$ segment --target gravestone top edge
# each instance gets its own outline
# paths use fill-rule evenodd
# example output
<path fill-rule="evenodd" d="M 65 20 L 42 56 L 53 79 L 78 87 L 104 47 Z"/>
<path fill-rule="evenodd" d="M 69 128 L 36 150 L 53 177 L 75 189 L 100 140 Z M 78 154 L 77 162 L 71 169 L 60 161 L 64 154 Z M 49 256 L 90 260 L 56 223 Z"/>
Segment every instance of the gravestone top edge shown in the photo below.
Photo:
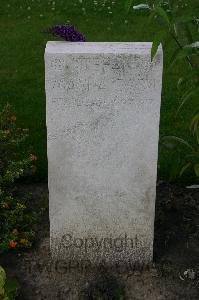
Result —
<path fill-rule="evenodd" d="M 152 42 L 76 42 L 56 41 L 48 41 L 45 50 L 45 54 L 75 54 L 73 53 L 82 54 L 124 54 L 145 55 L 150 55 L 152 46 Z M 160 45 L 158 49 L 158 54 L 162 56 L 163 55 L 162 46 Z"/>

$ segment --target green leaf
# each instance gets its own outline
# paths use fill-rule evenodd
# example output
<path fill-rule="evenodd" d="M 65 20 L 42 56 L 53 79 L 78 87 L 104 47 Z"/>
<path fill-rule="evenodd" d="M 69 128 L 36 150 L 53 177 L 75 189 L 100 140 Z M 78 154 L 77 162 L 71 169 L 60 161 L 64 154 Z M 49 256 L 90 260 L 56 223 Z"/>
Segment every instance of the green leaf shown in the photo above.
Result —
<path fill-rule="evenodd" d="M 199 164 L 195 164 L 194 166 L 194 170 L 197 177 L 199 177 Z"/>
<path fill-rule="evenodd" d="M 191 132 L 194 134 L 196 133 L 197 127 L 199 127 L 199 113 L 197 113 L 192 119 L 189 127 Z"/>
<path fill-rule="evenodd" d="M 161 43 L 164 39 L 165 35 L 165 32 L 160 32 L 155 38 L 153 42 L 153 44 L 151 50 L 151 61 L 152 61 L 156 54 L 158 50 L 158 48 Z"/>
<path fill-rule="evenodd" d="M 176 142 L 181 144 L 187 147 L 191 150 L 194 151 L 193 147 L 186 141 L 183 139 L 176 136 L 165 136 L 161 138 L 162 144 L 169 142 L 169 143 L 173 142 L 174 143 Z"/>
<path fill-rule="evenodd" d="M 150 24 L 155 16 L 157 15 L 155 13 L 152 9 L 148 19 L 148 24 Z"/>
<path fill-rule="evenodd" d="M 178 89 L 179 88 L 189 81 L 189 80 L 193 80 L 197 75 L 199 78 L 199 68 L 194 68 L 193 70 L 189 71 L 189 74 L 188 75 L 184 77 L 179 79 L 178 82 L 177 87 L 178 85 Z"/>
<path fill-rule="evenodd" d="M 173 66 L 177 60 L 178 54 L 179 56 L 180 51 L 182 51 L 182 49 L 181 48 L 177 48 L 174 52 L 170 60 L 169 69 L 172 67 L 173 67 Z"/>
<path fill-rule="evenodd" d="M 199 143 L 199 113 L 197 113 L 192 119 L 189 127 L 191 132 L 192 132 L 193 135 L 196 135 L 198 145 Z"/>
<path fill-rule="evenodd" d="M 170 27 L 170 22 L 167 12 L 161 7 L 155 7 L 153 10 L 156 14 L 160 16 L 169 27 Z"/>
<path fill-rule="evenodd" d="M 191 166 L 191 165 L 190 161 L 189 163 L 185 164 L 182 168 L 180 172 L 179 176 L 182 176 L 185 171 Z"/>
<path fill-rule="evenodd" d="M 177 110 L 177 114 L 176 112 L 177 115 L 181 109 L 190 98 L 199 91 L 199 87 L 198 87 L 194 89 L 193 90 L 193 86 L 192 88 L 188 90 L 189 91 L 185 93 L 182 98 L 182 101 Z"/>
<path fill-rule="evenodd" d="M 173 55 L 172 55 L 170 67 L 169 68 L 173 67 L 174 64 L 179 60 L 185 59 L 188 58 L 193 55 L 196 54 L 196 49 L 194 47 L 190 47 L 186 46 L 188 47 L 184 46 L 186 47 L 176 49 Z"/>

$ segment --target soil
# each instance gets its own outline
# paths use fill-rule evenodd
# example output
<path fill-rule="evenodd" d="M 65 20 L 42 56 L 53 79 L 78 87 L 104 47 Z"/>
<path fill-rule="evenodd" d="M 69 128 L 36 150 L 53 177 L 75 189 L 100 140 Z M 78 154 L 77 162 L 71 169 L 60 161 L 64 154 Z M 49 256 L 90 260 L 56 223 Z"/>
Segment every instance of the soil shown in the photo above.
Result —
<path fill-rule="evenodd" d="M 53 300 L 59 299 L 80 300 L 92 299 L 101 300 L 106 299 L 111 300 L 178 300 L 199 300 L 199 190 L 195 189 L 189 189 L 172 185 L 163 181 L 159 181 L 157 185 L 156 217 L 155 224 L 154 257 L 154 264 L 141 268 L 134 269 L 130 268 L 117 269 L 101 267 L 96 268 L 79 265 L 73 265 L 62 262 L 54 263 L 50 260 L 49 249 L 48 192 L 47 184 L 32 184 L 20 185 L 18 189 L 20 193 L 32 192 L 33 196 L 33 207 L 42 207 L 46 208 L 42 218 L 36 227 L 36 240 L 34 245 L 31 249 L 21 252 L 11 252 L 0 255 L 0 263 L 6 270 L 9 275 L 17 278 L 21 286 L 17 300 L 40 300 L 44 299 Z"/>

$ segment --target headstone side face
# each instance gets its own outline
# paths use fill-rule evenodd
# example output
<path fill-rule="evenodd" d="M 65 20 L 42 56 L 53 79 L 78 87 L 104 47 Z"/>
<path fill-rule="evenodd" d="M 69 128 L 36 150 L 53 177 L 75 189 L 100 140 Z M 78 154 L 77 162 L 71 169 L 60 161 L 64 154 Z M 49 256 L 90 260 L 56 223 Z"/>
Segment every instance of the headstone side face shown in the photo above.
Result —
<path fill-rule="evenodd" d="M 49 42 L 46 47 L 45 60 L 46 108 L 49 194 L 51 251 L 54 257 L 64 257 L 68 259 L 88 260 L 92 263 L 102 262 L 113 263 L 120 261 L 130 261 L 142 263 L 149 263 L 153 257 L 154 218 L 155 212 L 156 180 L 158 152 L 159 124 L 161 96 L 163 55 L 160 48 L 152 63 L 150 57 L 151 43 L 81 43 Z"/>

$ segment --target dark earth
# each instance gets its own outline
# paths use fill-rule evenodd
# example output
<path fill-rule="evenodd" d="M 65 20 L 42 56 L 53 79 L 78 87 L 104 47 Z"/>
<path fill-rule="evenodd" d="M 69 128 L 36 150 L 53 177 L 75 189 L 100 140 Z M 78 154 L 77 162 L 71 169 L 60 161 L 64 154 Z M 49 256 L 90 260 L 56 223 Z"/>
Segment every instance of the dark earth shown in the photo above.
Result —
<path fill-rule="evenodd" d="M 154 263 L 150 266 L 131 268 L 128 266 L 124 266 L 118 269 L 103 266 L 96 268 L 90 266 L 60 262 L 54 263 L 50 260 L 49 247 L 48 191 L 47 184 L 20 184 L 18 188 L 19 193 L 24 193 L 31 192 L 33 196 L 33 207 L 41 207 L 45 208 L 45 212 L 36 226 L 36 241 L 31 249 L 21 252 L 11 252 L 0 255 L 0 263 L 5 269 L 10 276 L 17 278 L 20 285 L 20 289 L 16 299 L 21 300 L 39 300 L 46 299 L 50 300 L 63 299 L 75 300 L 77 299 L 84 300 L 88 299 L 99 300 L 107 299 L 108 300 L 165 300 L 199 300 L 199 189 L 190 189 L 170 184 L 160 180 L 157 185 L 156 217 L 155 224 L 154 259 Z"/>

